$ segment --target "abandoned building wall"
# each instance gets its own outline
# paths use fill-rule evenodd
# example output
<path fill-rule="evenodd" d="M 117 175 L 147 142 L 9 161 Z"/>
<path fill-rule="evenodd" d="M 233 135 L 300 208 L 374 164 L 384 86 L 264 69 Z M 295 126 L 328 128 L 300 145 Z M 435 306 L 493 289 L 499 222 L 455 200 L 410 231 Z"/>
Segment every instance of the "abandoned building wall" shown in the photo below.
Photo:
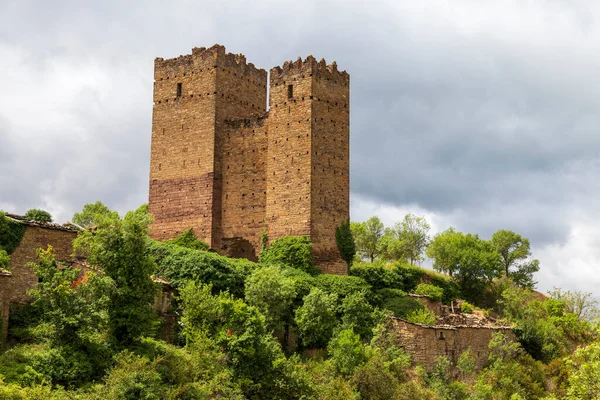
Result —
<path fill-rule="evenodd" d="M 8 323 L 10 307 L 10 292 L 11 288 L 12 278 L 10 273 L 1 269 L 0 270 L 0 345 L 4 343 L 6 340 L 8 329 Z"/>
<path fill-rule="evenodd" d="M 26 230 L 22 240 L 16 249 L 11 253 L 10 258 L 9 269 L 12 273 L 11 284 L 11 302 L 16 303 L 23 303 L 27 301 L 28 297 L 26 292 L 37 285 L 37 278 L 33 270 L 27 263 L 37 262 L 36 253 L 37 248 L 46 248 L 50 245 L 52 245 L 56 261 L 71 261 L 73 257 L 72 241 L 77 237 L 77 230 L 65 228 L 29 225 Z"/>
<path fill-rule="evenodd" d="M 494 333 L 501 332 L 507 335 L 513 341 L 514 335 L 511 328 L 503 327 L 437 326 L 429 326 L 411 323 L 395 318 L 392 325 L 398 339 L 399 346 L 404 348 L 411 355 L 414 364 L 422 364 L 429 371 L 435 364 L 436 356 L 446 356 L 451 362 L 456 363 L 460 355 L 470 347 L 475 358 L 477 368 L 482 368 L 487 361 L 490 353 L 488 346 Z"/>

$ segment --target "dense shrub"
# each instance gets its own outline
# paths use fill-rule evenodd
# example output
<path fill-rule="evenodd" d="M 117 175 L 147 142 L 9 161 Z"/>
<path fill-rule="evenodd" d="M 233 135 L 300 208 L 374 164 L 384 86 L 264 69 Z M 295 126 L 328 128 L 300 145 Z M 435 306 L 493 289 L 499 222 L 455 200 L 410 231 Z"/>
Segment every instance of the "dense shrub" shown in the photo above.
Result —
<path fill-rule="evenodd" d="M 356 292 L 344 298 L 340 307 L 342 315 L 342 322 L 345 328 L 351 328 L 362 338 L 370 339 L 372 335 L 372 331 L 374 327 L 376 315 L 372 306 L 367 300 L 363 292 Z"/>
<path fill-rule="evenodd" d="M 281 268 L 281 272 L 283 276 L 290 279 L 293 284 L 296 295 L 292 304 L 292 311 L 301 306 L 303 302 L 303 298 L 310 292 L 312 288 L 316 286 L 317 281 L 315 277 L 303 271 L 294 268 L 288 267 Z"/>
<path fill-rule="evenodd" d="M 335 334 L 328 344 L 328 352 L 331 357 L 333 365 L 337 372 L 344 376 L 352 375 L 357 368 L 367 360 L 364 344 L 361 343 L 360 336 L 351 329 L 342 329 Z"/>
<path fill-rule="evenodd" d="M 414 294 L 421 295 L 429 297 L 432 301 L 441 301 L 444 291 L 443 289 L 433 285 L 422 283 L 415 288 Z"/>
<path fill-rule="evenodd" d="M 312 252 L 313 245 L 308 236 L 285 236 L 272 242 L 268 248 L 262 250 L 259 257 L 259 262 L 262 264 L 278 265 L 292 267 L 309 273 L 316 276 L 320 271 L 315 267 Z"/>
<path fill-rule="evenodd" d="M 401 276 L 391 269 L 384 266 L 373 263 L 368 263 L 365 262 L 361 263 L 357 263 L 352 265 L 350 272 L 351 275 L 359 277 L 366 281 L 374 290 L 377 290 L 385 288 L 392 288 L 403 289 L 404 287 Z"/>
<path fill-rule="evenodd" d="M 246 278 L 259 265 L 244 259 L 234 259 L 221 256 L 215 253 L 190 249 L 171 244 L 162 243 L 155 241 L 150 241 L 149 252 L 155 259 L 158 265 L 158 274 L 176 287 L 180 288 L 186 285 L 189 281 L 210 284 L 215 292 L 227 291 L 238 297 L 244 297 L 244 282 Z"/>
<path fill-rule="evenodd" d="M 415 310 L 410 313 L 405 317 L 408 322 L 416 323 L 433 326 L 436 321 L 436 317 L 434 313 L 430 310 L 426 308 L 422 308 L 424 309 Z"/>
<path fill-rule="evenodd" d="M 362 292 L 369 298 L 371 297 L 372 293 L 370 285 L 364 279 L 354 276 L 350 276 L 326 274 L 322 274 L 316 277 L 316 286 L 325 291 L 337 295 L 339 300 L 341 300 L 350 295 L 357 292 Z"/>
<path fill-rule="evenodd" d="M 406 318 L 411 313 L 417 310 L 421 310 L 425 308 L 421 302 L 409 297 L 403 292 L 396 289 L 383 289 L 377 292 L 377 294 L 380 301 L 381 308 L 392 311 L 397 318 Z"/>
<path fill-rule="evenodd" d="M 197 239 L 193 233 L 192 228 L 189 228 L 174 239 L 167 241 L 168 243 L 187 248 L 197 250 L 209 250 L 209 245 L 201 240 Z"/>
<path fill-rule="evenodd" d="M 461 312 L 470 314 L 473 313 L 474 309 L 474 307 L 469 303 L 465 301 L 461 304 Z"/>
<path fill-rule="evenodd" d="M 269 266 L 257 269 L 246 279 L 245 288 L 245 298 L 247 303 L 258 308 L 265 317 L 268 329 L 275 330 L 282 328 L 284 323 L 292 319 L 291 306 L 296 295 L 294 283 L 291 279 L 284 276 L 279 267 L 275 266 Z"/>
<path fill-rule="evenodd" d="M 309 294 L 304 299 L 304 304 L 295 311 L 295 321 L 301 334 L 302 343 L 306 346 L 319 347 L 324 347 L 328 342 L 337 324 L 336 311 L 337 295 L 327 293 L 318 288 L 313 288 Z"/>
<path fill-rule="evenodd" d="M 31 209 L 26 212 L 24 216 L 26 220 L 31 221 L 35 221 L 40 222 L 49 223 L 53 222 L 53 219 L 50 213 L 44 210 L 38 209 Z"/>
<path fill-rule="evenodd" d="M 4 212 L 0 211 L 0 248 L 6 251 L 10 255 L 16 248 L 20 243 L 23 238 L 25 232 L 27 228 L 27 225 L 11 220 L 5 216 Z"/>

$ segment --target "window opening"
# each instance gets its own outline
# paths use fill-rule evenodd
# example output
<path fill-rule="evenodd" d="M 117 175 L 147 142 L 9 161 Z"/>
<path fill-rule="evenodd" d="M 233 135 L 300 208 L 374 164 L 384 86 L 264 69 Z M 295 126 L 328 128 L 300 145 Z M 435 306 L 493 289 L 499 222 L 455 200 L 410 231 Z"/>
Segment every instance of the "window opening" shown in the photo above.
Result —
<path fill-rule="evenodd" d="M 293 85 L 288 85 L 288 99 L 294 98 L 293 97 Z"/>
<path fill-rule="evenodd" d="M 177 93 L 176 97 L 181 97 L 182 95 L 182 83 L 180 82 L 178 83 L 177 84 Z"/>

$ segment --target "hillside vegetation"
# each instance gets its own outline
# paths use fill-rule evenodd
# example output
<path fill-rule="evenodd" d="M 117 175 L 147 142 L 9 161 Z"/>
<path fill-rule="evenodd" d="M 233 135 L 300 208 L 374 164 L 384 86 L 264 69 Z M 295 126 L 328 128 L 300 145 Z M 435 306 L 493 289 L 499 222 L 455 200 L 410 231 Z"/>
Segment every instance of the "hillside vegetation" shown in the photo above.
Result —
<path fill-rule="evenodd" d="M 392 228 L 387 228 L 375 217 L 363 223 L 345 223 L 335 233 L 351 273 L 347 276 L 320 274 L 313 261 L 308 237 L 282 237 L 261 251 L 259 263 L 219 256 L 189 232 L 165 244 L 147 238 L 150 217 L 145 206 L 122 217 L 96 202 L 76 214 L 78 223 L 93 228 L 80 233 L 74 244 L 77 252 L 87 254 L 87 264 L 94 266 L 82 274 L 77 268 L 55 262 L 51 248 L 38 250 L 38 260 L 32 267 L 40 281 L 28 304 L 11 311 L 9 340 L 0 354 L 0 399 L 439 399 L 599 399 L 600 382 L 600 342 L 597 332 L 598 305 L 589 294 L 556 289 L 546 298 L 534 292 L 533 273 L 541 267 L 530 255 L 528 240 L 511 231 L 498 231 L 489 241 L 450 229 L 430 238 L 425 219 L 410 215 Z M 391 316 L 426 324 L 436 323 L 431 313 L 408 293 L 419 294 L 451 305 L 459 298 L 465 313 L 477 311 L 514 325 L 515 343 L 498 332 L 490 343 L 490 357 L 483 369 L 475 370 L 474 354 L 466 350 L 455 364 L 440 356 L 430 371 L 412 362 L 410 355 L 397 345 L 397 339 L 389 324 Z M 178 291 L 171 310 L 178 317 L 173 344 L 160 339 L 164 323 L 152 306 L 159 281 L 167 281 Z M 426 257 L 431 258 L 436 272 L 417 266 Z M 0 260 L 7 266 L 5 251 Z"/>

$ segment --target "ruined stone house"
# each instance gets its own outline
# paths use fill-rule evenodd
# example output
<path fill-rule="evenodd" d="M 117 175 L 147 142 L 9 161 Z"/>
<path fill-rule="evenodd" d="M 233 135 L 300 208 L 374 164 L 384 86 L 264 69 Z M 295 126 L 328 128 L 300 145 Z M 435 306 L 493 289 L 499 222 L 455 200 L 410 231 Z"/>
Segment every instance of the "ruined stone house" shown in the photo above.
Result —
<path fill-rule="evenodd" d="M 347 272 L 335 242 L 335 227 L 349 218 L 349 75 L 344 71 L 338 71 L 336 63 L 319 62 L 312 56 L 272 68 L 269 73 L 246 62 L 245 56 L 226 53 L 223 46 L 215 45 L 210 48 L 193 48 L 191 54 L 171 59 L 156 58 L 154 65 L 154 87 L 150 176 L 149 211 L 155 217 L 150 234 L 157 240 L 172 239 L 190 227 L 196 236 L 221 254 L 255 260 L 261 247 L 261 233 L 265 228 L 269 242 L 287 235 L 308 235 L 313 241 L 315 262 L 324 272 L 342 274 Z"/>

